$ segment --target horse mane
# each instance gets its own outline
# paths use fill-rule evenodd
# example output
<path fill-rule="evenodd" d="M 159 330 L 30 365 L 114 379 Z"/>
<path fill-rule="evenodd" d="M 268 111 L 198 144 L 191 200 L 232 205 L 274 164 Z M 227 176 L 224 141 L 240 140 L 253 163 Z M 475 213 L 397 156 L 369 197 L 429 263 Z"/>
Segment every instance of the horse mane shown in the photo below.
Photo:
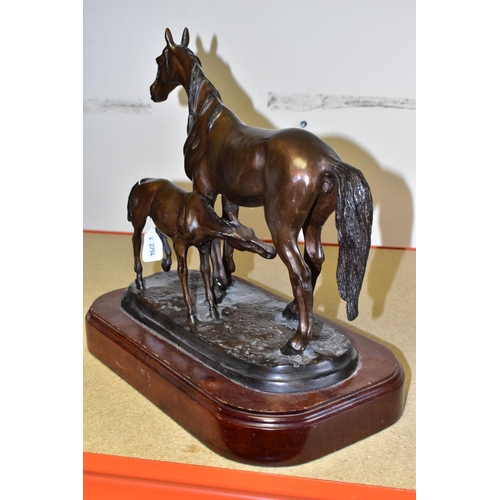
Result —
<path fill-rule="evenodd" d="M 210 109 L 210 105 L 215 98 L 219 104 L 214 107 L 207 123 L 207 129 L 210 129 L 220 111 L 222 105 L 222 99 L 219 92 L 205 75 L 202 68 L 200 59 L 191 51 L 186 50 L 192 61 L 191 74 L 188 92 L 188 106 L 189 110 L 188 123 L 188 131 L 191 130 L 195 120 L 195 107 L 202 89 L 208 87 L 209 90 L 200 108 L 199 115 L 203 115 L 206 110 Z"/>

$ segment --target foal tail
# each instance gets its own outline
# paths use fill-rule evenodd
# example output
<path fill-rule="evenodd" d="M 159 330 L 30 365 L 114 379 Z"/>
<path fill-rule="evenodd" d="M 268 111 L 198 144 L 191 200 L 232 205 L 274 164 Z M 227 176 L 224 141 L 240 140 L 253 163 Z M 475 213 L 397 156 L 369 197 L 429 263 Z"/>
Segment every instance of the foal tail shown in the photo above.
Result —
<path fill-rule="evenodd" d="M 358 300 L 365 272 L 371 241 L 371 233 L 373 214 L 373 204 L 370 189 L 362 173 L 354 167 L 335 159 L 333 173 L 338 187 L 337 202 L 335 218 L 338 233 L 339 253 L 337 272 L 337 280 L 339 292 L 342 299 L 347 302 L 347 318 L 352 322 L 358 315 Z"/>
<path fill-rule="evenodd" d="M 150 178 L 145 178 L 135 183 L 131 190 L 128 198 L 127 207 L 127 220 L 131 222 L 132 222 L 132 205 L 135 191 L 138 186 L 146 181 L 151 180 Z"/>
<path fill-rule="evenodd" d="M 141 182 L 136 182 L 132 188 L 129 195 L 127 205 L 127 220 L 131 222 L 132 220 L 132 201 L 134 192 L 137 187 L 140 183 Z"/>

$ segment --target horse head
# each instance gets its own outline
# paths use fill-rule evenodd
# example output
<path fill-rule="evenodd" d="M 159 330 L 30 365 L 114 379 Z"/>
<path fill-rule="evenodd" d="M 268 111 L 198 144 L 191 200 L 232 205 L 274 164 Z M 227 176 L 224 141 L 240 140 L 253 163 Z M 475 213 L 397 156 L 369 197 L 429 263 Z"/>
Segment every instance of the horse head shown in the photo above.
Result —
<path fill-rule="evenodd" d="M 161 55 L 156 58 L 158 68 L 156 78 L 154 82 L 150 87 L 151 99 L 155 102 L 161 102 L 165 101 L 173 90 L 180 85 L 186 87 L 189 83 L 189 77 L 188 70 L 190 66 L 193 54 L 191 50 L 187 48 L 189 43 L 189 32 L 187 28 L 184 29 L 180 45 L 175 44 L 169 28 L 165 31 L 166 46 Z"/>
<path fill-rule="evenodd" d="M 267 259 L 272 259 L 276 257 L 277 252 L 274 246 L 265 243 L 256 236 L 252 228 L 241 224 L 236 218 L 232 218 L 229 222 L 229 227 L 231 228 L 228 233 L 225 234 L 225 238 L 229 245 L 238 250 L 243 251 L 249 251 L 257 254 Z"/>

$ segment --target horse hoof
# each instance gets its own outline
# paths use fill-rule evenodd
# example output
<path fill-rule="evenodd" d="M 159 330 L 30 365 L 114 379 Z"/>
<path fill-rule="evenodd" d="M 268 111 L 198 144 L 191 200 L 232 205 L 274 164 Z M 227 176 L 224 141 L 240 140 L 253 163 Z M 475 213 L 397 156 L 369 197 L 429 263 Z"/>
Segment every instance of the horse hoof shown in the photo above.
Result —
<path fill-rule="evenodd" d="M 169 264 L 165 262 L 162 261 L 161 266 L 164 272 L 169 272 L 171 268 L 171 264 Z"/>
<path fill-rule="evenodd" d="M 306 341 L 303 345 L 302 342 L 295 342 L 293 338 L 292 338 L 280 349 L 281 353 L 288 356 L 299 355 L 301 355 L 306 347 L 307 346 L 307 342 Z"/>
<path fill-rule="evenodd" d="M 210 318 L 215 319 L 219 319 L 220 317 L 220 315 L 218 309 L 214 308 L 215 309 L 210 310 L 209 313 Z"/>
<path fill-rule="evenodd" d="M 197 317 L 195 313 L 191 314 L 188 313 L 188 323 L 192 325 L 196 325 L 199 322 Z"/>
<path fill-rule="evenodd" d="M 219 286 L 214 284 L 213 289 L 215 299 L 218 304 L 222 302 L 222 301 L 226 295 L 226 291 Z"/>

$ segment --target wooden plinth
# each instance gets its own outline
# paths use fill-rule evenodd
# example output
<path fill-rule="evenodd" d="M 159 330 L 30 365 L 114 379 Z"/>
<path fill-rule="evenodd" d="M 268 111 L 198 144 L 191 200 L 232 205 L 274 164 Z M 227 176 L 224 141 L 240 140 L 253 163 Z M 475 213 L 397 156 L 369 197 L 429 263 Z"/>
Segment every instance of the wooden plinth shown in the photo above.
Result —
<path fill-rule="evenodd" d="M 404 372 L 391 351 L 373 341 L 322 318 L 317 319 L 340 330 L 352 343 L 357 353 L 357 368 L 344 380 L 324 387 L 286 391 L 263 390 L 225 375 L 223 367 L 212 366 L 167 337 L 159 334 L 130 316 L 121 306 L 125 288 L 102 295 L 93 304 L 86 315 L 86 329 L 88 348 L 91 353 L 213 451 L 235 461 L 257 465 L 280 466 L 301 464 L 331 453 L 380 431 L 396 422 L 404 410 Z"/>

